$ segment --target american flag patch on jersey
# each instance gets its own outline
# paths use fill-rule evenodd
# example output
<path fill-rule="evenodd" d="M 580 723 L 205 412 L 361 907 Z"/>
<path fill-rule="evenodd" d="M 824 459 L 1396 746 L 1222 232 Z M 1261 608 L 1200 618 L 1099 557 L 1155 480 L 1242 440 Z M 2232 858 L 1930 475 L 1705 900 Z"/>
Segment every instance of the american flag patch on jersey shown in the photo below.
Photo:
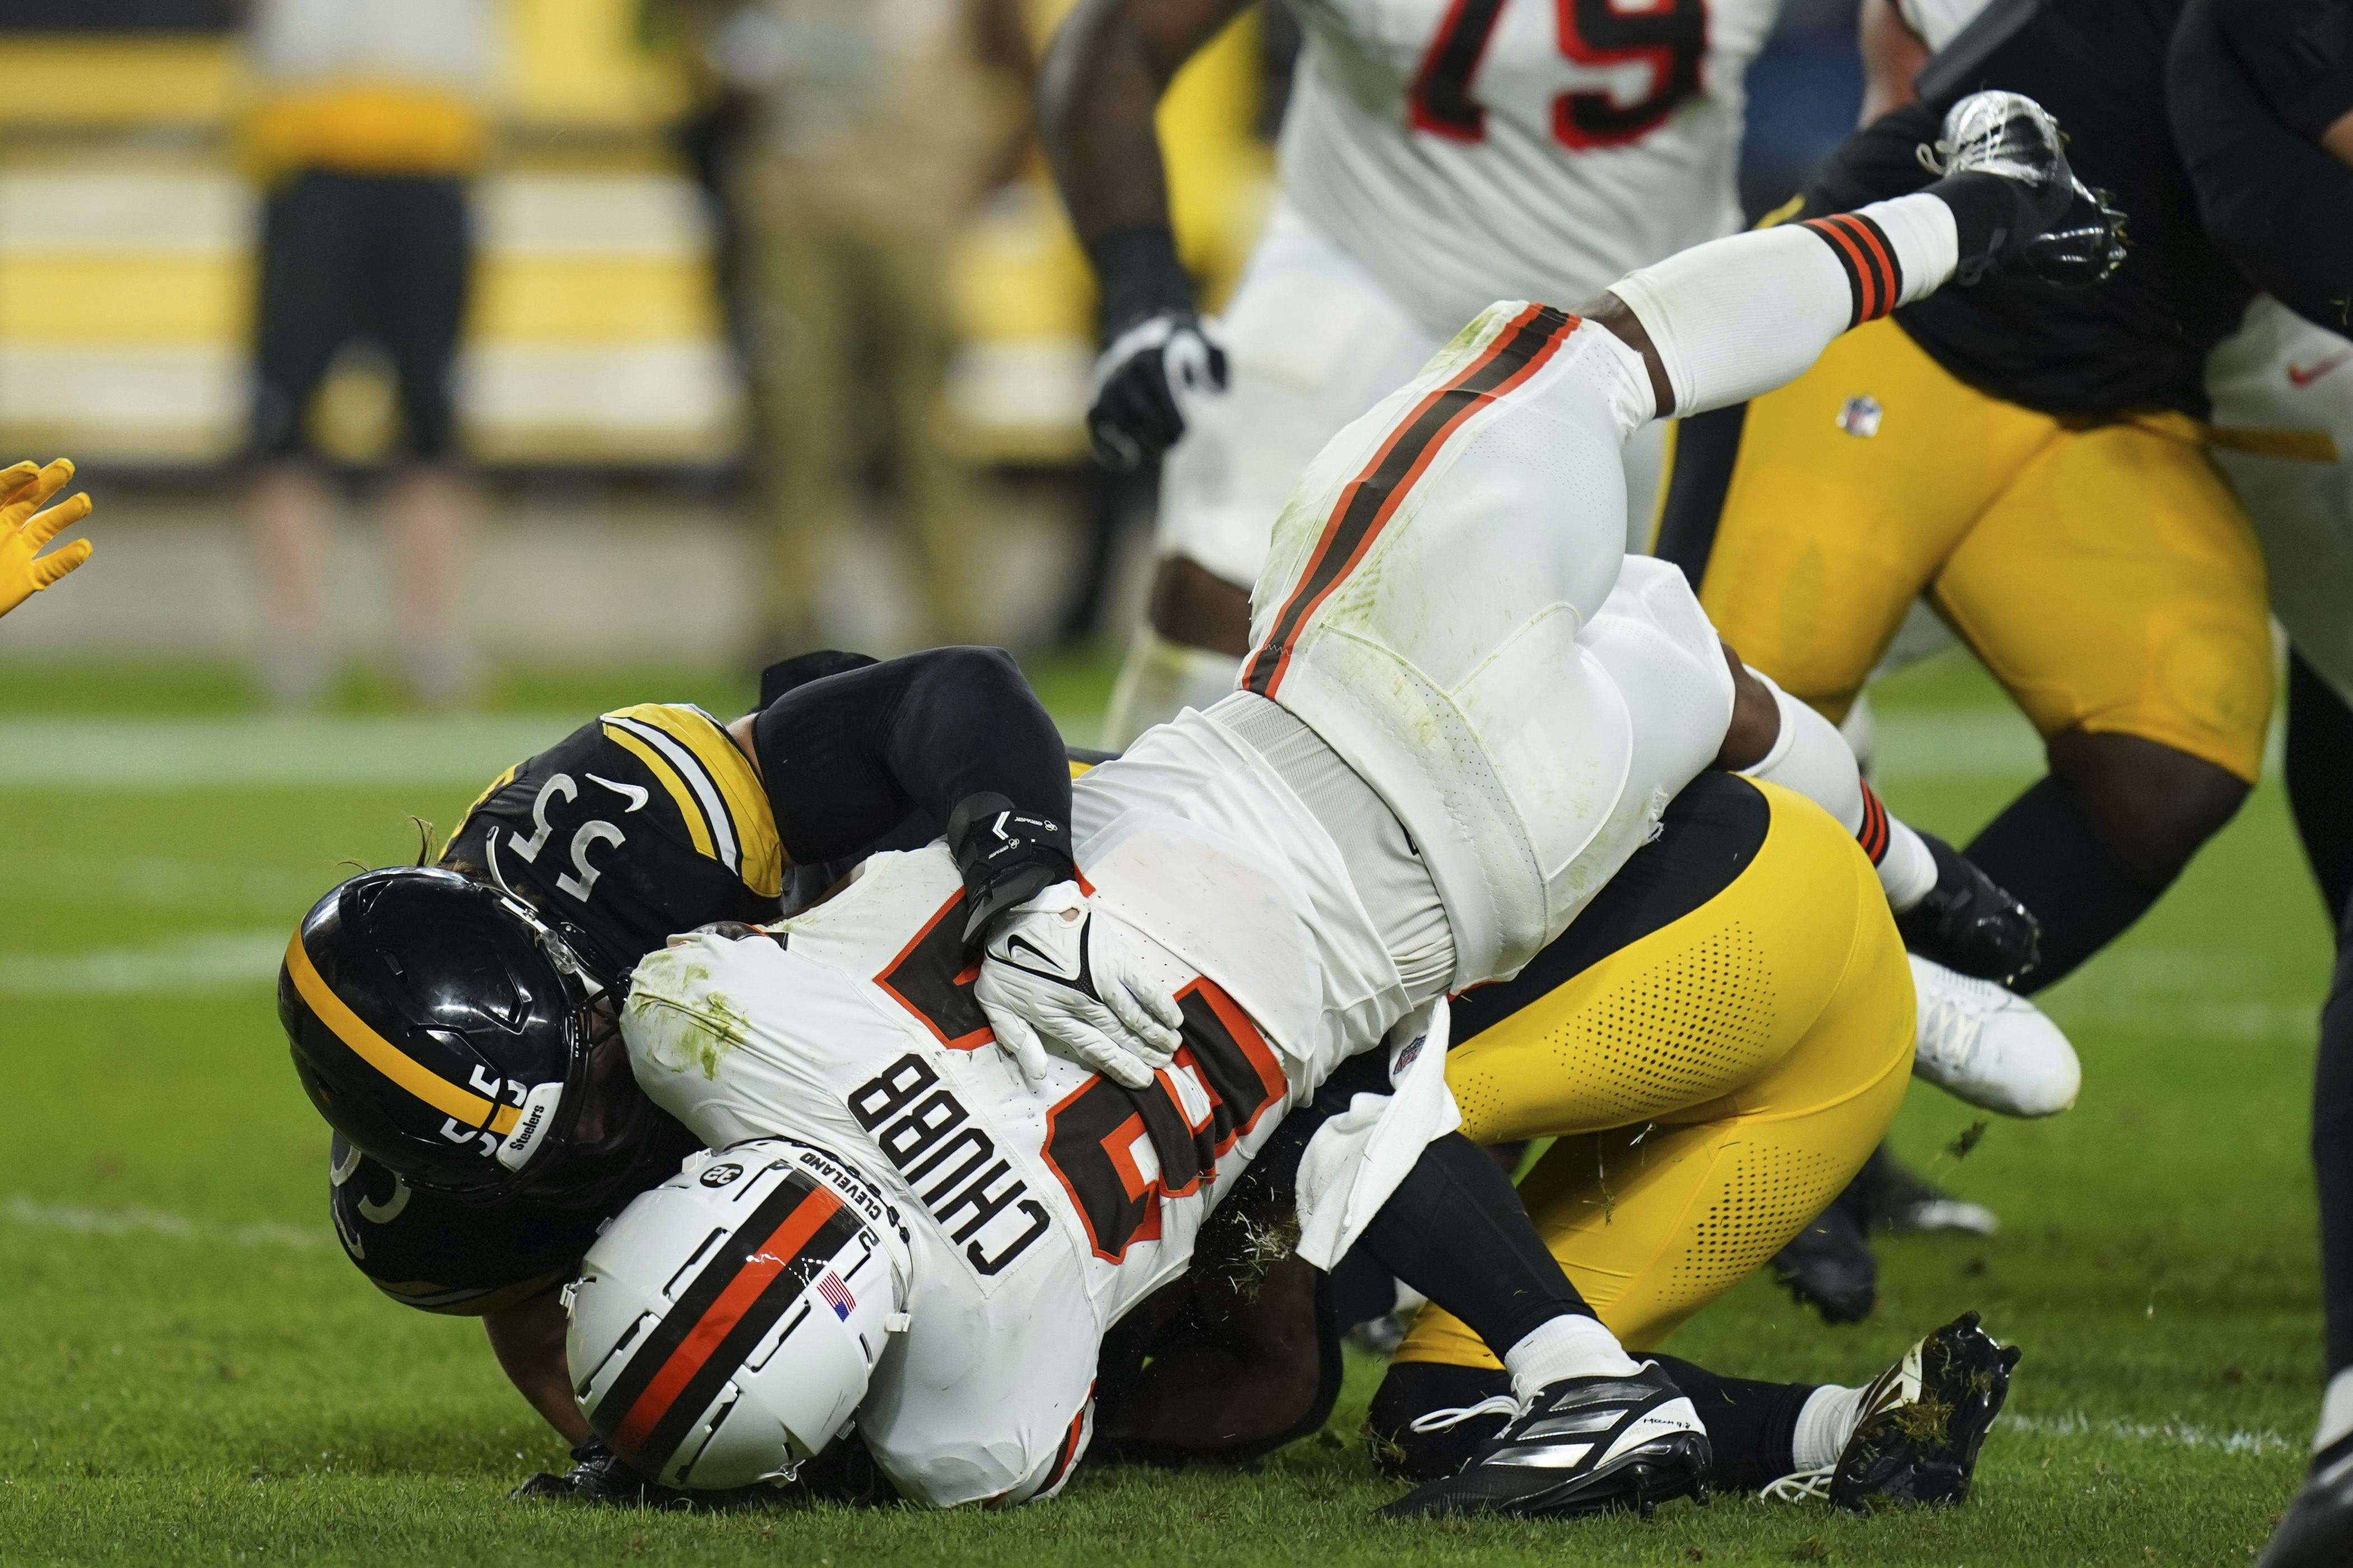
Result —
<path fill-rule="evenodd" d="M 821 1296 L 835 1310 L 839 1319 L 846 1321 L 856 1304 L 855 1300 L 842 1280 L 828 1269 L 817 1282 L 817 1289 Z"/>

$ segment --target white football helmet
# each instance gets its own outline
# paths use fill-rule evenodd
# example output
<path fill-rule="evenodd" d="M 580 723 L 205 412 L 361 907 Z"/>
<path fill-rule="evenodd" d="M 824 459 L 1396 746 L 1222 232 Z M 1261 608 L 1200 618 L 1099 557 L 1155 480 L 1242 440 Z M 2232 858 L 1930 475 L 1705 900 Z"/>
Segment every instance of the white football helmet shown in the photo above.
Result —
<path fill-rule="evenodd" d="M 759 1140 L 691 1156 L 674 1178 L 636 1198 L 597 1238 L 568 1293 L 567 1358 L 576 1402 L 588 1423 L 638 1473 L 675 1489 L 726 1489 L 786 1478 L 847 1429 L 892 1333 L 904 1331 L 911 1252 L 896 1211 L 859 1171 L 822 1150 L 786 1140 Z"/>

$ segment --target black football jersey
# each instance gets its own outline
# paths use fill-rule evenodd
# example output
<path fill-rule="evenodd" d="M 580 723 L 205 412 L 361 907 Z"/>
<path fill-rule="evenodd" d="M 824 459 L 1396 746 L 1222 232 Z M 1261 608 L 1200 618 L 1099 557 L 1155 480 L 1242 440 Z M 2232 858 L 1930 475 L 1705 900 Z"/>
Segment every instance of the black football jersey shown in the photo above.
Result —
<path fill-rule="evenodd" d="M 588 942 L 601 977 L 618 990 L 644 954 L 662 947 L 668 937 L 721 919 L 759 923 L 779 918 L 784 855 L 760 779 L 716 719 L 691 705 L 645 704 L 609 712 L 499 776 L 473 805 L 444 853 L 444 862 L 484 868 Z M 472 1317 L 496 1311 L 569 1279 L 606 1220 L 637 1194 L 625 1191 L 606 1210 L 586 1211 L 526 1202 L 478 1206 L 413 1188 L 337 1137 L 331 1149 L 331 1209 L 339 1238 L 354 1264 L 385 1295 L 419 1310 Z M 902 824 L 872 849 L 921 847 L 941 830 L 921 816 Z M 815 897 L 862 856 L 832 866 L 800 868 L 799 902 Z M 1073 778 L 1104 754 L 1071 749 Z M 681 1129 L 674 1160 L 691 1151 L 694 1140 Z"/>
<path fill-rule="evenodd" d="M 2020 91 L 2040 101 L 2061 123 L 2070 163 L 2084 183 L 2109 192 L 2126 215 L 2126 258 L 2107 281 L 2085 289 L 2060 289 L 2027 275 L 1994 274 L 1969 287 L 1954 284 L 1894 313 L 1896 323 L 1951 374 L 1998 396 L 2051 415 L 2098 417 L 2133 410 L 2173 409 L 2203 419 L 2211 411 L 2202 379 L 2208 353 L 2236 327 L 2253 291 L 2208 236 L 2168 120 L 2167 56 L 2184 0 L 1994 0 L 1920 72 L 1921 104 L 1896 111 L 1853 136 L 1808 191 L 1808 212 L 1840 211 L 1915 188 L 1931 177 L 1914 156 L 1952 102 L 1980 88 Z"/>
<path fill-rule="evenodd" d="M 444 853 L 444 861 L 479 867 L 528 900 L 547 918 L 586 937 L 584 954 L 618 989 L 641 956 L 662 946 L 667 937 L 716 921 L 765 921 L 778 918 L 784 860 L 771 809 L 755 772 L 717 720 L 697 707 L 676 704 L 643 704 L 609 712 L 498 777 L 471 808 Z"/>
<path fill-rule="evenodd" d="M 2171 133 L 2165 98 L 2168 52 L 2182 0 L 2042 0 L 2021 27 L 1982 57 L 1938 77 L 1935 63 L 1923 72 L 1924 90 L 1938 111 L 1968 91 L 1994 87 L 2026 93 L 2052 112 L 2066 134 L 2069 161 L 2084 184 L 2110 192 L 2127 216 L 2126 260 L 2105 284 L 2079 290 L 2059 290 L 2029 277 L 1995 275 L 1972 287 L 1950 287 L 1896 313 L 1896 321 L 1928 353 L 1958 377 L 2029 407 L 2057 415 L 2102 415 L 2133 409 L 2169 408 L 2203 419 L 2210 412 L 2203 366 L 2211 349 L 2235 328 L 2253 292 L 2209 238 Z M 1947 53 L 1967 47 L 1965 33 Z"/>

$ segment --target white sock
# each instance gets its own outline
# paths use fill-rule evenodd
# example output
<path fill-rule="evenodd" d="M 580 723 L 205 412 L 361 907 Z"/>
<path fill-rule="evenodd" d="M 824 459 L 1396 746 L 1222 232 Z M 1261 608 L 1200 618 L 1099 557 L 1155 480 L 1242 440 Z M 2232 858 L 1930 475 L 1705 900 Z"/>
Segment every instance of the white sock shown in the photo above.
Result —
<path fill-rule="evenodd" d="M 1827 1385 L 1814 1390 L 1799 1413 L 1793 1441 L 1794 1468 L 1799 1472 L 1834 1467 L 1860 1419 L 1865 1389 Z"/>
<path fill-rule="evenodd" d="M 1769 689 L 1779 711 L 1780 722 L 1775 743 L 1761 761 L 1741 772 L 1744 775 L 1771 782 L 1814 800 L 1858 838 L 1879 828 L 1869 823 L 1868 791 L 1845 734 L 1810 705 L 1788 695 L 1767 677 L 1751 668 L 1748 672 Z M 1914 907 L 1935 887 L 1936 873 L 1933 857 L 1915 833 L 1880 807 L 1888 841 L 1877 862 L 1878 875 L 1894 910 L 1900 914 Z"/>
<path fill-rule="evenodd" d="M 1520 1340 L 1503 1354 L 1504 1363 L 1512 1376 L 1514 1394 L 1525 1402 L 1546 1386 L 1573 1376 L 1626 1376 L 1640 1372 L 1641 1364 L 1629 1356 L 1614 1334 L 1596 1319 L 1573 1313 L 1554 1318 Z"/>
<path fill-rule="evenodd" d="M 1859 767 L 1841 731 L 1814 708 L 1782 690 L 1770 678 L 1750 667 L 1748 673 L 1770 690 L 1780 719 L 1775 742 L 1765 757 L 1741 772 L 1743 775 L 1770 782 L 1805 796 L 1826 809 L 1850 834 L 1861 831 L 1865 816 L 1863 788 Z"/>
<path fill-rule="evenodd" d="M 2316 1453 L 2353 1434 L 2353 1367 L 2332 1376 L 2325 1394 L 2320 1419 L 2313 1445 Z"/>
<path fill-rule="evenodd" d="M 1877 867 L 1879 878 L 1894 911 L 1901 915 L 1915 907 L 1935 888 L 1937 874 L 1934 858 L 1917 834 L 1890 814 L 1888 817 L 1889 844 Z"/>
<path fill-rule="evenodd" d="M 1171 641 L 1146 625 L 1137 628 L 1119 674 L 1105 720 L 1102 743 L 1106 750 L 1122 751 L 1149 728 L 1173 719 L 1187 707 L 1204 710 L 1236 689 L 1240 660 L 1223 654 Z"/>

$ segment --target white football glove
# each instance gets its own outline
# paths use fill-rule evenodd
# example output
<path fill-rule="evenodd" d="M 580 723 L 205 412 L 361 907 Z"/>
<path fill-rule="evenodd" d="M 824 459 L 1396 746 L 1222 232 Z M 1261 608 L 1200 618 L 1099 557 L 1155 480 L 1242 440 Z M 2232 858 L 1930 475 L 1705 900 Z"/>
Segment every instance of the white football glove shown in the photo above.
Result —
<path fill-rule="evenodd" d="M 1004 912 L 987 938 L 975 993 L 998 1043 L 1033 1089 L 1045 1079 L 1047 1044 L 1130 1089 L 1145 1089 L 1181 1044 L 1182 1013 L 1173 997 L 1137 967 L 1117 929 L 1096 916 L 1074 881 L 1063 881 Z"/>

